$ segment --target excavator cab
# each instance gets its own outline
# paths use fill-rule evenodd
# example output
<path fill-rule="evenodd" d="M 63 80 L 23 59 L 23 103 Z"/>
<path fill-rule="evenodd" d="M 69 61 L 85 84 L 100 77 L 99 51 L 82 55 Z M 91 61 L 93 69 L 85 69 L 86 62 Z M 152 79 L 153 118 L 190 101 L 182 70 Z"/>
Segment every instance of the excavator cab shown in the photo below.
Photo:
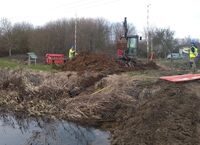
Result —
<path fill-rule="evenodd" d="M 125 39 L 125 37 L 121 37 L 121 38 L 117 43 L 117 47 L 118 51 L 119 49 L 123 51 L 123 54 L 127 57 L 132 58 L 137 57 L 138 49 L 138 43 L 140 39 L 141 41 L 141 37 L 140 37 L 137 35 L 129 35 L 131 36 L 127 36 Z"/>
<path fill-rule="evenodd" d="M 128 57 L 132 58 L 137 56 L 138 49 L 138 45 L 139 37 L 138 35 L 130 35 L 132 36 L 127 36 L 127 48 L 126 52 L 125 52 Z"/>

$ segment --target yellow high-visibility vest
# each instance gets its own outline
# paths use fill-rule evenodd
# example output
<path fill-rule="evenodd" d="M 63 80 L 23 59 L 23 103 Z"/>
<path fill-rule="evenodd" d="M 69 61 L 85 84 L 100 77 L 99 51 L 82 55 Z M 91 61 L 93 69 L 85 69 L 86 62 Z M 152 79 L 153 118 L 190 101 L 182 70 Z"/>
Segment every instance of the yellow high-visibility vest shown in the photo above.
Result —
<path fill-rule="evenodd" d="M 69 58 L 72 59 L 75 55 L 75 50 L 74 50 L 71 48 L 70 47 L 69 54 Z"/>
<path fill-rule="evenodd" d="M 198 56 L 198 49 L 196 47 L 192 46 L 190 49 L 189 56 L 191 60 L 192 59 L 193 59 Z M 194 48 L 194 52 L 193 53 L 191 49 Z"/>

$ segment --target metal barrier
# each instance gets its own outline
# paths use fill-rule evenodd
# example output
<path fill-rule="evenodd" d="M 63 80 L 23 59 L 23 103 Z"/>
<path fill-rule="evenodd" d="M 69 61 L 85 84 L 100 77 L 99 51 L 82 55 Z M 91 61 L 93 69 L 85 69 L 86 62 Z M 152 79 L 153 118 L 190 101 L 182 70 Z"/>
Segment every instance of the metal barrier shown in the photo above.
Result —
<path fill-rule="evenodd" d="M 64 59 L 64 54 L 46 54 L 45 57 L 45 63 L 48 64 L 64 64 L 65 58 Z"/>

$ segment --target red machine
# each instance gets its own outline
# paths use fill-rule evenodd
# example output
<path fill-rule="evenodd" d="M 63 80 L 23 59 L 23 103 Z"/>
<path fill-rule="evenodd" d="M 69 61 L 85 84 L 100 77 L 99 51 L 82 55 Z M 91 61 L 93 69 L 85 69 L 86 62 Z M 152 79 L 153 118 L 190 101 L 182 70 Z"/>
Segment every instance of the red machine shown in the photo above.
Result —
<path fill-rule="evenodd" d="M 45 60 L 46 64 L 64 64 L 64 54 L 46 54 L 45 56 Z"/>

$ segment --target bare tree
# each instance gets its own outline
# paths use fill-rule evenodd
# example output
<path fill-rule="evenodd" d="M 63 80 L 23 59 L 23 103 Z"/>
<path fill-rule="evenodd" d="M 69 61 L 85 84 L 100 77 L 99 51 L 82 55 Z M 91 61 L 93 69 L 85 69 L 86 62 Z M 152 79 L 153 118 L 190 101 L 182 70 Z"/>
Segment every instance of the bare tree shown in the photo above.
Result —
<path fill-rule="evenodd" d="M 108 45 L 109 39 L 110 39 L 109 34 L 110 33 L 109 28 L 108 22 L 103 19 L 87 19 L 81 18 L 83 19 L 79 19 L 78 22 L 77 32 L 78 46 L 81 51 L 87 51 L 102 52 L 102 50 L 106 50 L 106 49 Z"/>
<path fill-rule="evenodd" d="M 4 49 L 8 50 L 9 56 L 13 55 L 12 54 L 12 26 L 11 22 L 7 19 L 6 18 L 2 18 L 0 21 L 0 25 L 1 39 L 2 45 L 0 46 Z"/>
<path fill-rule="evenodd" d="M 176 42 L 174 38 L 174 31 L 171 31 L 170 28 L 155 28 L 150 32 L 149 32 L 152 39 L 153 46 L 154 50 L 157 55 L 158 56 L 166 58 L 167 54 L 167 53 L 171 53 L 175 47 L 175 44 Z"/>
<path fill-rule="evenodd" d="M 16 52 L 19 53 L 25 53 L 29 51 L 30 49 L 30 35 L 31 35 L 33 30 L 33 26 L 30 24 L 24 22 L 22 23 L 18 23 L 14 24 L 12 31 L 12 41 L 13 39 L 12 43 L 13 43 L 12 45 Z"/>
<path fill-rule="evenodd" d="M 115 39 L 118 40 L 123 34 L 124 36 L 124 32 L 123 23 L 122 22 L 120 23 L 113 23 L 112 26 L 112 30 L 115 36 Z M 136 33 L 136 32 L 135 28 L 133 24 L 128 24 L 127 29 L 128 27 L 128 34 L 126 35 L 135 35 Z"/>
<path fill-rule="evenodd" d="M 6 19 L 2 19 L 0 22 L 0 50 L 1 52 L 9 50 L 9 55 L 11 55 L 11 51 L 14 50 L 18 53 L 25 53 L 28 51 L 33 51 L 42 56 L 46 53 L 62 53 L 66 54 L 71 46 L 74 45 L 75 27 L 75 20 L 77 23 L 77 47 L 78 51 L 87 51 L 107 53 L 112 53 L 116 45 L 115 41 L 119 36 L 123 34 L 123 28 L 122 23 L 111 24 L 104 19 L 100 18 L 95 19 L 87 18 L 79 18 L 77 19 L 64 19 L 50 22 L 43 26 L 34 28 L 31 24 L 25 23 L 17 23 L 12 26 L 10 22 Z M 134 26 L 128 23 L 129 34 L 127 35 L 134 34 L 135 30 Z"/>

